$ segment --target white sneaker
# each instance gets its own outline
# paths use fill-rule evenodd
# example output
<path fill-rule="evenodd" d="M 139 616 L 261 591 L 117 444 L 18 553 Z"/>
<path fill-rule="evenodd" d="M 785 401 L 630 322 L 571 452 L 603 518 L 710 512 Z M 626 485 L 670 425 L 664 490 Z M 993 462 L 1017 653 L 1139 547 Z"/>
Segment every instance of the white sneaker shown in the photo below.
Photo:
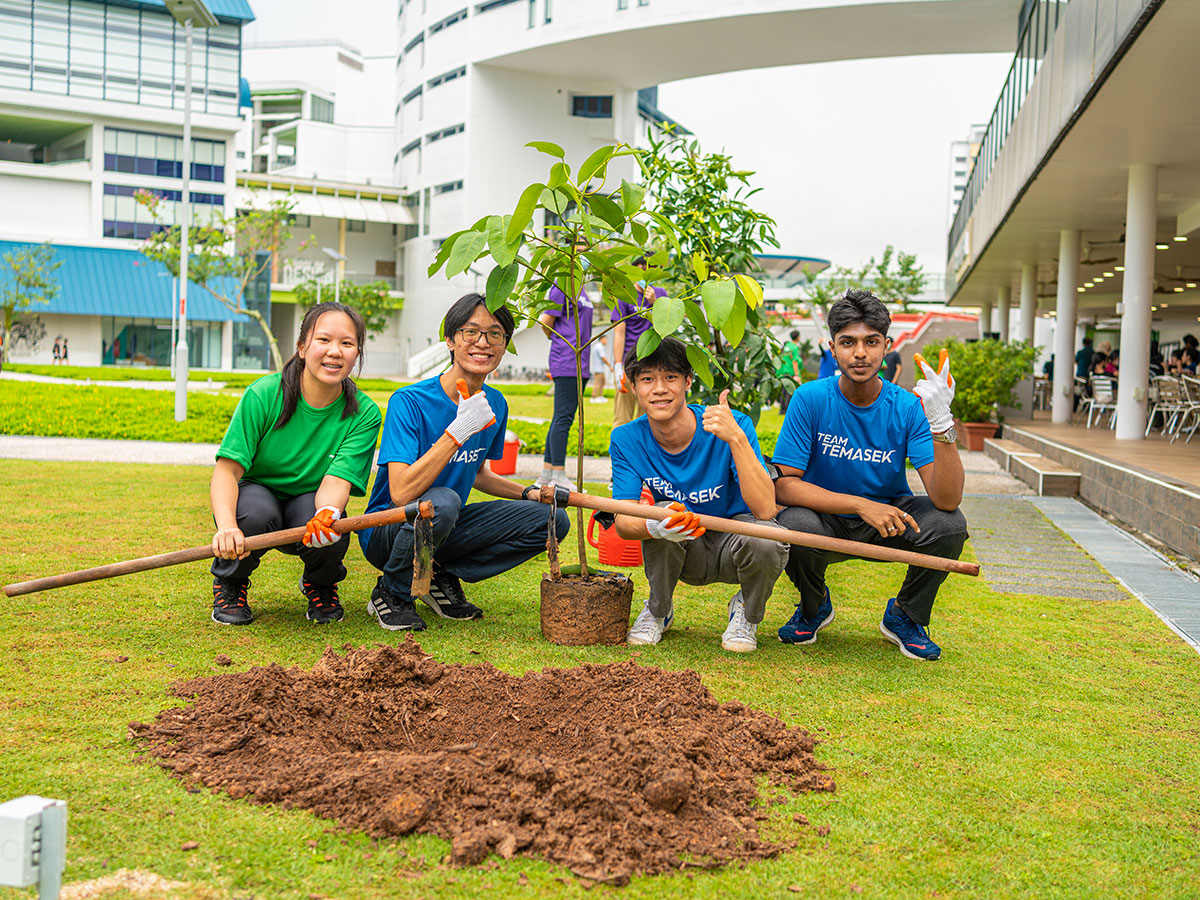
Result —
<path fill-rule="evenodd" d="M 660 641 L 664 632 L 669 629 L 673 621 L 673 612 L 662 618 L 654 617 L 648 607 L 645 605 L 627 634 L 627 643 L 631 645 L 657 645 Z"/>
<path fill-rule="evenodd" d="M 570 491 L 577 492 L 578 490 L 577 486 L 563 473 L 553 472 L 550 483 L 559 485 L 565 487 Z"/>
<path fill-rule="evenodd" d="M 745 614 L 742 594 L 739 590 L 731 599 L 729 606 L 729 623 L 722 637 L 721 647 L 726 651 L 743 653 L 756 651 L 757 646 L 756 633 L 757 625 L 749 623 L 745 618 Z"/>

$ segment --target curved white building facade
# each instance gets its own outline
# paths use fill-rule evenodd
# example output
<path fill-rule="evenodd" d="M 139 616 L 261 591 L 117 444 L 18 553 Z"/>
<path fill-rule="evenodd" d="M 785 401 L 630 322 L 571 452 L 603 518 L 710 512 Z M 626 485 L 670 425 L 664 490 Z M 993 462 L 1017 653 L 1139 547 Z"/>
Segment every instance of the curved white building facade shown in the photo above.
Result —
<path fill-rule="evenodd" d="M 397 0 L 399 54 L 396 65 L 395 180 L 408 190 L 418 223 L 401 246 L 406 298 L 402 329 L 413 350 L 434 341 L 444 308 L 465 291 L 482 287 L 485 271 L 446 282 L 440 274 L 431 280 L 424 275 L 441 239 L 487 214 L 511 209 L 523 185 L 545 177 L 547 158 L 522 146 L 528 140 L 551 140 L 565 147 L 568 161 L 577 163 L 603 142 L 637 142 L 643 130 L 637 92 L 659 83 L 727 71 L 841 59 L 1002 50 L 1013 46 L 1016 22 L 1012 0 L 838 0 L 747 0 L 736 5 L 713 0 Z"/>

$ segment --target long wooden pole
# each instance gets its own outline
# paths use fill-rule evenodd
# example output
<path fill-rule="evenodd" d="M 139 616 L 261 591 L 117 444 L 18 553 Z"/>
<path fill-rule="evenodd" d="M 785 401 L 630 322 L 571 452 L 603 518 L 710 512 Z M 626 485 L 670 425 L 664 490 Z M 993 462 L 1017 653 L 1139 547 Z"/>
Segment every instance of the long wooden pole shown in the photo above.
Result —
<path fill-rule="evenodd" d="M 83 583 L 212 558 L 214 554 L 211 544 L 111 564 L 4 586 L 4 594 L 13 597 Z M 332 530 L 343 534 L 408 520 L 418 515 L 425 519 L 433 517 L 433 507 L 431 501 L 423 501 L 418 506 L 414 504 L 373 513 L 341 519 L 333 523 Z M 300 542 L 305 532 L 305 526 L 250 536 L 245 539 L 245 546 L 248 551 L 270 548 Z"/>
<path fill-rule="evenodd" d="M 894 548 L 812 534 L 720 517 L 699 515 L 700 524 L 709 530 L 738 534 L 835 552 L 855 557 L 908 564 L 931 569 L 978 577 L 980 567 L 975 564 Z M 568 505 L 648 519 L 663 520 L 673 515 L 673 511 L 661 507 L 579 493 L 570 492 Z M 543 495 L 554 488 L 548 486 L 543 489 Z"/>

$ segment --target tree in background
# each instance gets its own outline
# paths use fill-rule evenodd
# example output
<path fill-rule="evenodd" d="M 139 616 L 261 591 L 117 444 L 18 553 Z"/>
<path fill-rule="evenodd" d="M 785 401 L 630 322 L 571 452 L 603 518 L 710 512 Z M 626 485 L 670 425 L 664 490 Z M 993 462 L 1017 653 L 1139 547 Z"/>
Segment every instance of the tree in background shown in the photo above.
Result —
<path fill-rule="evenodd" d="M 363 318 L 368 335 L 380 335 L 385 331 L 390 320 L 391 313 L 403 307 L 403 301 L 390 295 L 390 287 L 386 281 L 379 281 L 362 284 L 352 284 L 343 281 L 338 289 L 338 300 L 357 310 Z M 332 286 L 311 279 L 298 285 L 295 289 L 297 300 L 302 307 L 307 308 L 321 301 L 330 301 L 334 299 L 334 290 Z"/>
<path fill-rule="evenodd" d="M 40 245 L 31 245 L 15 248 L 3 254 L 0 270 L 4 277 L 0 284 L 0 307 L 3 311 L 2 353 L 0 363 L 8 360 L 14 318 L 35 304 L 47 304 L 59 295 L 59 283 L 55 272 L 62 263 L 55 259 L 54 247 L 47 242 Z"/>
<path fill-rule="evenodd" d="M 189 227 L 188 281 L 197 284 L 233 313 L 247 316 L 257 322 L 267 342 L 275 371 L 281 371 L 283 361 L 277 342 L 265 317 L 246 303 L 246 288 L 270 267 L 272 257 L 293 236 L 290 227 L 292 201 L 276 200 L 261 208 L 242 209 L 229 218 L 218 213 L 210 225 Z M 177 224 L 155 231 L 142 246 L 141 252 L 149 258 L 163 263 L 175 278 L 180 274 L 180 229 Z M 134 197 L 161 223 L 161 195 L 149 190 L 138 190 Z"/>
<path fill-rule="evenodd" d="M 750 171 L 734 169 L 730 156 L 716 153 L 703 154 L 697 140 L 688 140 L 669 131 L 661 138 L 649 135 L 650 148 L 641 157 L 647 194 L 654 212 L 652 230 L 656 246 L 672 250 L 661 267 L 666 274 L 668 292 L 695 292 L 711 279 L 733 276 L 733 283 L 752 282 L 752 274 L 760 269 L 754 256 L 767 248 L 777 248 L 774 219 L 753 209 L 748 200 L 761 189 L 749 187 Z M 770 330 L 765 310 L 750 305 L 739 307 L 726 327 L 711 327 L 708 341 L 717 369 L 712 380 L 695 383 L 693 390 L 700 402 L 714 405 L 723 389 L 730 389 L 729 403 L 758 422 L 762 407 L 775 403 L 784 392 L 794 390 L 794 382 L 776 375 L 783 346 Z"/>

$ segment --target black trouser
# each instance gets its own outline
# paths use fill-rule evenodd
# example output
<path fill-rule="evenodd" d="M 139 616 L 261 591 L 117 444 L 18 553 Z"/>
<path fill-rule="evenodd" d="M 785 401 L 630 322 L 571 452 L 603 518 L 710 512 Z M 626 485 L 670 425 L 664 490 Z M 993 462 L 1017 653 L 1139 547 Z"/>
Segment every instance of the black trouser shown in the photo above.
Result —
<path fill-rule="evenodd" d="M 876 529 L 856 516 L 849 517 L 818 512 L 802 507 L 786 507 L 777 516 L 778 523 L 787 529 L 917 552 L 949 559 L 958 559 L 968 535 L 965 517 L 958 509 L 948 512 L 940 510 L 926 496 L 908 496 L 894 499 L 891 504 L 912 516 L 920 529 L 919 533 L 908 527 L 902 535 L 884 539 Z M 806 617 L 814 616 L 824 598 L 826 569 L 829 564 L 851 558 L 841 554 L 791 544 L 785 570 L 800 594 L 802 611 Z M 911 565 L 896 598 L 897 604 L 916 624 L 927 625 L 938 590 L 949 573 Z"/>
<path fill-rule="evenodd" d="M 237 526 L 246 537 L 306 525 L 315 514 L 315 491 L 283 500 L 261 485 L 243 480 L 239 482 L 237 509 Z M 344 535 L 342 539 L 325 547 L 309 547 L 299 542 L 274 548 L 286 554 L 298 556 L 304 562 L 304 578 L 314 585 L 332 585 L 341 582 L 347 574 L 342 561 L 349 547 L 349 537 Z M 258 566 L 261 558 L 267 550 L 252 551 L 245 559 L 215 559 L 211 567 L 212 575 L 225 579 L 246 579 Z"/>
<path fill-rule="evenodd" d="M 582 386 L 575 376 L 559 376 L 554 378 L 554 401 L 553 416 L 548 432 L 544 454 L 544 461 L 547 466 L 560 467 L 565 466 L 566 448 L 570 429 L 578 409 L 578 391 L 586 390 L 587 378 L 583 379 Z"/>

